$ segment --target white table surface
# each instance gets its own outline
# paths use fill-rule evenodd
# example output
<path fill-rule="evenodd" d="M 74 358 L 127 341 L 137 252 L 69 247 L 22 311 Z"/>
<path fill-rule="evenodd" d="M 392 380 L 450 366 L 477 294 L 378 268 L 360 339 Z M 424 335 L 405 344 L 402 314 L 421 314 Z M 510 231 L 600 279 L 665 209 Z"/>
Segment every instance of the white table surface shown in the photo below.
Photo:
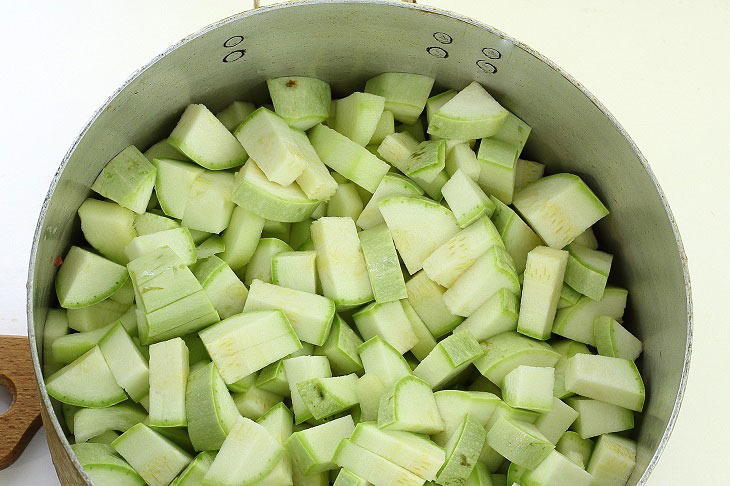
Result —
<path fill-rule="evenodd" d="M 728 93 L 730 4 L 725 0 L 615 0 L 607 3 L 594 0 L 451 0 L 423 0 L 428 4 L 459 12 L 495 26 L 540 51 L 578 79 L 607 106 L 629 132 L 648 159 L 673 209 L 688 255 L 694 292 L 695 322 L 694 352 L 687 395 L 673 436 L 650 481 L 649 485 L 730 484 L 730 470 L 727 466 L 730 398 L 729 359 L 730 324 L 725 307 L 730 289 L 729 266 L 723 252 L 730 247 L 730 219 L 728 189 L 730 181 L 730 97 Z M 0 244 L 0 334 L 26 334 L 25 285 L 28 256 L 37 215 L 51 179 L 69 145 L 91 114 L 134 70 L 179 39 L 216 20 L 248 8 L 250 0 L 182 1 L 129 0 L 118 2 L 38 0 L 34 2 L 4 2 L 0 46 L 2 109 L 0 128 L 0 226 L 6 233 Z M 42 430 L 16 464 L 0 472 L 1 485 L 58 485 Z"/>

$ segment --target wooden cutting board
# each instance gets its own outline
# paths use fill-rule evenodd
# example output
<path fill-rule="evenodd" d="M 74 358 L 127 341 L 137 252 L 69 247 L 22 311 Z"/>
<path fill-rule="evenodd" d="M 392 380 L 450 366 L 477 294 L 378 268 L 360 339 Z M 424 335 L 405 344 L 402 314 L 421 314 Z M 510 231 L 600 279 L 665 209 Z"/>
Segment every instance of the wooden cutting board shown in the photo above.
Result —
<path fill-rule="evenodd" d="M 20 455 L 41 425 L 41 406 L 33 367 L 28 338 L 24 336 L 0 336 L 0 384 L 8 389 L 13 397 L 13 401 L 9 409 L 4 413 L 0 415 L 0 470 L 9 467 Z"/>

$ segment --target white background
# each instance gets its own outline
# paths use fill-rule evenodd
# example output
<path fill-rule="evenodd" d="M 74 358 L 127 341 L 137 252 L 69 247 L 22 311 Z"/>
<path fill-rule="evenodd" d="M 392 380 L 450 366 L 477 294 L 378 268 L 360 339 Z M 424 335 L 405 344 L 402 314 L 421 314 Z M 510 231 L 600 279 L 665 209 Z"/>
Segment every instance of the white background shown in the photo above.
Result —
<path fill-rule="evenodd" d="M 725 253 L 730 245 L 728 184 L 730 180 L 730 109 L 728 49 L 730 45 L 730 3 L 725 0 L 501 0 L 423 0 L 428 4 L 456 11 L 495 26 L 540 51 L 578 79 L 604 103 L 630 133 L 650 163 L 673 209 L 688 254 L 694 292 L 695 324 L 694 352 L 687 395 L 674 434 L 649 483 L 653 485 L 703 484 L 730 485 L 728 465 L 730 391 L 728 345 L 730 334 L 727 310 L 730 268 Z M 1 1 L 3 26 L 0 30 L 0 92 L 2 99 L 0 122 L 0 228 L 6 233 L 0 244 L 0 334 L 26 334 L 25 285 L 28 255 L 37 215 L 51 178 L 72 140 L 97 107 L 137 68 L 181 38 L 214 21 L 248 8 L 252 0 L 179 1 L 129 0 L 113 2 L 71 0 Z M 0 485 L 58 485 L 42 431 L 17 463 L 0 473 Z"/>

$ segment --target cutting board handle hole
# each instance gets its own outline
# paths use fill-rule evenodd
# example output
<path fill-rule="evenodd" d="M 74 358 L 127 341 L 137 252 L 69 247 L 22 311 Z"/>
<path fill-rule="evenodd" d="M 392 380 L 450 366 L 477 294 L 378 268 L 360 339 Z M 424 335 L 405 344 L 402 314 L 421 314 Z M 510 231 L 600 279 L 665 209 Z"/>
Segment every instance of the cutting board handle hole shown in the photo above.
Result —
<path fill-rule="evenodd" d="M 10 380 L 4 375 L 0 375 L 0 416 L 6 413 L 12 406 L 15 400 L 14 386 Z"/>

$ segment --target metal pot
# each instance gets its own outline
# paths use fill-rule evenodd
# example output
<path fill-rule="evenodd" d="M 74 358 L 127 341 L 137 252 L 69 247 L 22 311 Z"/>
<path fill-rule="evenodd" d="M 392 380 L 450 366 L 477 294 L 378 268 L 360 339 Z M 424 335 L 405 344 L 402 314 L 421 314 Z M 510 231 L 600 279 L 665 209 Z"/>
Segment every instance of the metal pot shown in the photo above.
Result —
<path fill-rule="evenodd" d="M 265 79 L 290 74 L 315 76 L 331 83 L 335 96 L 362 88 L 365 79 L 384 71 L 408 71 L 436 77 L 437 87 L 459 89 L 475 79 L 484 85 L 503 105 L 534 127 L 525 151 L 528 157 L 546 163 L 550 172 L 565 171 L 580 174 L 612 211 L 596 228 L 601 244 L 616 256 L 611 279 L 628 287 L 630 304 L 624 319 L 646 345 L 639 365 L 647 385 L 648 399 L 635 433 L 638 441 L 638 464 L 629 484 L 644 484 L 664 448 L 674 424 L 685 387 L 691 346 L 691 298 L 686 259 L 674 220 L 665 199 L 645 159 L 617 121 L 580 84 L 535 51 L 491 27 L 458 15 L 422 6 L 381 1 L 335 0 L 301 2 L 248 11 L 218 22 L 181 41 L 134 74 L 93 116 L 65 157 L 53 181 L 41 211 L 31 254 L 28 285 L 28 317 L 32 356 L 42 402 L 43 415 L 53 459 L 63 485 L 90 485 L 70 448 L 46 393 L 39 359 L 42 332 L 48 307 L 54 305 L 54 260 L 81 236 L 76 210 L 90 193 L 89 187 L 106 162 L 130 143 L 142 149 L 168 135 L 186 104 L 203 102 L 215 111 L 238 99 L 260 101 L 266 99 Z"/>

